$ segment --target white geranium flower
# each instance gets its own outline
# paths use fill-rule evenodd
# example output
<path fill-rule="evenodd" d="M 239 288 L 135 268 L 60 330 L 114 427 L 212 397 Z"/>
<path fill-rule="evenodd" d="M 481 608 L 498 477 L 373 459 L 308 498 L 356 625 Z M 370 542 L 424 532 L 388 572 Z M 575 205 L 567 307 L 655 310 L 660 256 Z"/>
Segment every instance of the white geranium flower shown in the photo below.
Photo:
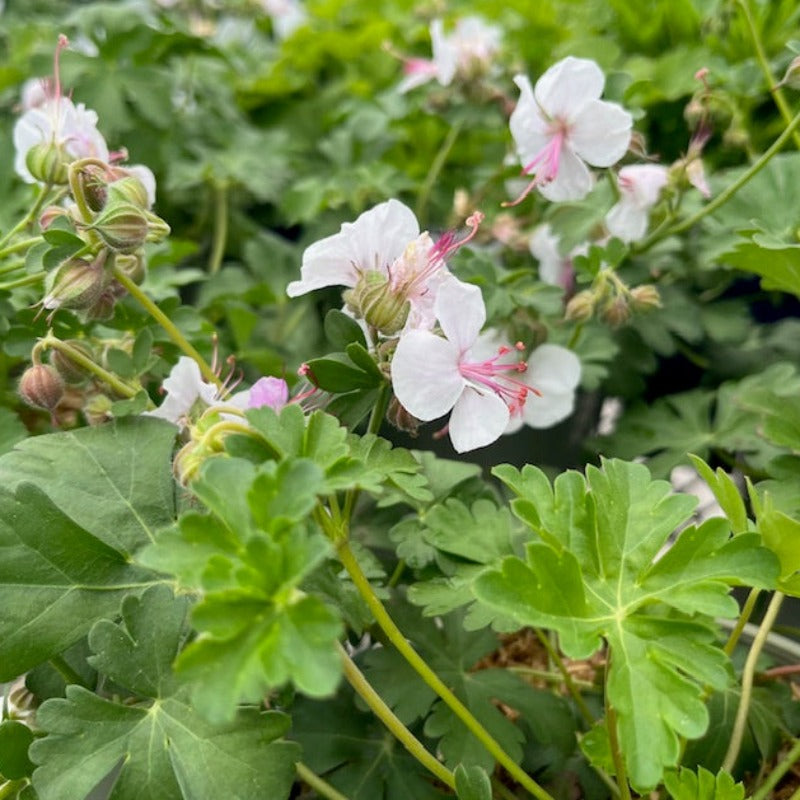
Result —
<path fill-rule="evenodd" d="M 472 229 L 472 235 L 457 242 L 453 234 L 447 234 L 434 243 L 428 232 L 420 233 L 418 221 L 412 211 L 401 202 L 392 199 L 364 212 L 352 223 L 343 223 L 340 231 L 309 246 L 303 254 L 300 280 L 292 282 L 287 286 L 287 295 L 295 297 L 320 288 L 337 285 L 353 288 L 366 273 L 373 272 L 386 277 L 390 291 L 409 301 L 410 309 L 407 327 L 432 327 L 434 322 L 433 305 L 438 287 L 449 274 L 444 259 L 472 237 L 483 215 L 478 212 L 467 221 Z"/>
<path fill-rule="evenodd" d="M 306 23 L 307 19 L 307 13 L 299 0 L 261 0 L 262 9 L 270 16 L 276 38 L 282 40 L 288 38 L 293 32 Z"/>
<path fill-rule="evenodd" d="M 618 183 L 621 196 L 619 201 L 607 214 L 605 220 L 609 233 L 625 242 L 639 241 L 646 233 L 650 210 L 657 202 L 662 189 L 666 186 L 668 179 L 668 171 L 665 166 L 646 164 L 626 166 L 619 170 Z"/>
<path fill-rule="evenodd" d="M 404 66 L 406 76 L 399 86 L 399 91 L 406 92 L 435 78 L 443 86 L 449 86 L 458 73 L 465 78 L 487 70 L 500 45 L 501 32 L 498 27 L 487 24 L 481 17 L 469 16 L 458 20 L 452 33 L 445 35 L 442 20 L 438 19 L 431 22 L 430 29 L 433 59 L 406 59 Z"/>
<path fill-rule="evenodd" d="M 392 384 L 398 401 L 413 416 L 424 421 L 434 420 L 450 412 L 449 435 L 456 451 L 463 452 L 486 446 L 497 439 L 505 430 L 512 412 L 520 410 L 531 388 L 509 374 L 524 369 L 524 364 L 503 363 L 511 348 L 501 347 L 494 357 L 486 359 L 475 357 L 472 351 L 485 320 L 486 312 L 480 289 L 452 278 L 441 286 L 435 304 L 435 313 L 445 337 L 427 331 L 411 330 L 401 336 L 391 363 Z"/>
<path fill-rule="evenodd" d="M 187 356 L 181 356 L 162 385 L 166 395 L 159 408 L 144 413 L 149 416 L 165 419 L 177 425 L 183 425 L 194 407 L 199 402 L 208 407 L 217 403 L 217 387 L 203 380 L 198 364 L 195 360 Z"/>
<path fill-rule="evenodd" d="M 552 201 L 578 200 L 586 196 L 593 186 L 593 178 L 586 164 L 598 167 L 609 167 L 622 158 L 628 148 L 632 125 L 631 115 L 616 103 L 600 100 L 605 81 L 603 73 L 594 61 L 569 56 L 551 67 L 541 76 L 533 89 L 527 76 L 519 75 L 514 79 L 521 92 L 520 99 L 510 119 L 510 128 L 525 174 L 534 176 L 525 191 L 515 202 L 519 202 L 534 188 L 538 188 L 542 195 Z"/>

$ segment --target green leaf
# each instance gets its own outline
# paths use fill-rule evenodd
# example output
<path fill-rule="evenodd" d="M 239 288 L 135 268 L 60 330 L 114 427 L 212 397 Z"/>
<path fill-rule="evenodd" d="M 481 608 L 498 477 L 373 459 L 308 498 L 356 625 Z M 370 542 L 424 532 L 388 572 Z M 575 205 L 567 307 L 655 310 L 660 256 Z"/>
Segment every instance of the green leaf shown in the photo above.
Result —
<path fill-rule="evenodd" d="M 328 340 L 336 350 L 344 351 L 347 346 L 355 342 L 366 348 L 366 341 L 362 329 L 354 319 L 338 309 L 332 309 L 325 315 L 324 326 L 325 334 Z"/>
<path fill-rule="evenodd" d="M 65 698 L 47 700 L 37 712 L 37 723 L 48 735 L 31 746 L 31 758 L 39 766 L 32 779 L 40 800 L 61 800 L 65 797 L 84 797 L 105 777 L 122 765 L 114 784 L 114 797 L 125 800 L 146 796 L 168 800 L 216 800 L 221 797 L 287 799 L 293 782 L 298 751 L 296 744 L 277 740 L 288 730 L 288 718 L 276 712 L 262 713 L 253 708 L 240 710 L 230 724 L 213 725 L 201 718 L 171 674 L 170 663 L 185 636 L 186 599 L 174 599 L 167 587 L 153 587 L 141 599 L 127 598 L 120 626 L 104 620 L 93 629 L 89 641 L 98 649 L 94 661 L 107 675 L 143 696 L 135 702 L 122 703 L 106 700 L 78 686 L 68 687 Z"/>
<path fill-rule="evenodd" d="M 304 595 L 297 587 L 330 553 L 330 543 L 304 520 L 316 504 L 316 493 L 322 484 L 322 469 L 307 458 L 286 458 L 282 462 L 266 461 L 260 468 L 240 458 L 218 458 L 208 462 L 191 486 L 213 514 L 186 513 L 177 528 L 163 532 L 157 542 L 138 553 L 138 562 L 175 575 L 183 589 L 203 596 L 192 612 L 193 625 L 202 633 L 181 653 L 176 663 L 179 675 L 192 686 L 193 698 L 206 717 L 214 722 L 230 721 L 239 702 L 257 702 L 269 690 L 291 682 L 300 690 L 315 697 L 330 694 L 338 683 L 342 664 L 334 647 L 343 627 L 337 614 L 317 597 Z M 318 444 L 327 439 L 327 417 L 320 414 Z"/>
<path fill-rule="evenodd" d="M 173 523 L 175 512 L 175 486 L 171 468 L 176 429 L 174 425 L 154 418 L 139 417 L 122 420 L 112 424 L 29 438 L 19 444 L 16 449 L 0 458 L 0 484 L 11 490 L 24 482 L 33 484 L 46 494 L 58 508 L 80 526 L 109 547 L 128 555 L 144 543 L 155 540 L 158 530 Z M 70 476 L 70 480 L 54 480 L 54 476 Z"/>
<path fill-rule="evenodd" d="M 720 467 L 714 472 L 700 457 L 689 454 L 689 458 L 697 471 L 712 491 L 717 501 L 729 520 L 734 534 L 746 531 L 749 526 L 749 522 L 743 498 L 739 490 L 728 473 Z"/>
<path fill-rule="evenodd" d="M 16 720 L 6 719 L 0 722 L 0 775 L 7 780 L 17 780 L 30 775 L 35 767 L 28 757 L 28 750 L 35 737 L 28 726 Z"/>
<path fill-rule="evenodd" d="M 2 407 L 0 410 L 0 455 L 9 451 L 18 443 L 27 437 L 27 431 L 24 425 L 16 414 L 8 408 Z"/>
<path fill-rule="evenodd" d="M 292 708 L 292 736 L 302 745 L 304 762 L 351 800 L 374 800 L 379 797 L 388 800 L 441 800 L 445 796 L 434 787 L 428 771 L 411 757 L 397 740 L 371 713 L 357 712 L 350 695 L 342 693 L 332 700 L 321 702 L 299 698 Z"/>
<path fill-rule="evenodd" d="M 667 551 L 656 558 L 672 532 L 690 517 L 696 499 L 672 494 L 667 482 L 652 481 L 645 466 L 619 461 L 604 461 L 602 469 L 588 467 L 585 485 L 581 489 L 577 473 L 559 475 L 552 490 L 544 474 L 529 465 L 520 473 L 507 466 L 495 472 L 518 496 L 513 508 L 539 538 L 528 545 L 526 560 L 508 556 L 499 567 L 477 577 L 473 588 L 479 600 L 523 625 L 544 626 L 559 632 L 564 653 L 575 658 L 589 657 L 605 639 L 612 653 L 607 687 L 608 697 L 618 714 L 618 735 L 634 787 L 655 787 L 665 767 L 674 766 L 679 754 L 679 737 L 699 738 L 709 721 L 702 699 L 703 686 L 723 688 L 730 672 L 725 653 L 715 644 L 713 616 L 736 616 L 739 608 L 728 592 L 732 583 L 770 587 L 777 574 L 773 555 L 759 544 L 757 535 L 743 533 L 731 539 L 724 519 L 710 519 L 699 528 L 687 527 Z"/>
<path fill-rule="evenodd" d="M 783 245 L 773 241 L 766 237 L 755 234 L 750 241 L 740 241 L 735 248 L 723 255 L 725 261 L 735 267 L 761 276 L 763 289 L 788 292 L 800 297 L 800 245 Z"/>
<path fill-rule="evenodd" d="M 670 771 L 665 774 L 664 781 L 665 787 L 673 800 L 744 800 L 745 788 L 742 783 L 737 783 L 729 773 L 721 771 L 716 775 L 699 766 L 696 773 L 689 769 L 683 767 L 677 772 Z"/>
<path fill-rule="evenodd" d="M 0 605 L 5 610 L 0 617 L 0 680 L 9 680 L 65 649 L 86 634 L 93 623 L 102 617 L 115 615 L 122 599 L 127 593 L 140 591 L 158 580 L 151 572 L 132 565 L 125 554 L 111 547 L 63 514 L 39 489 L 29 485 L 21 485 L 15 495 L 0 489 L 0 549 L 4 555 L 0 562 Z"/>
<path fill-rule="evenodd" d="M 492 791 L 489 777 L 483 769 L 474 765 L 466 767 L 460 763 L 454 771 L 457 796 L 460 800 L 492 800 Z"/>
<path fill-rule="evenodd" d="M 371 371 L 367 372 L 360 365 L 356 365 L 349 356 L 343 353 L 334 353 L 324 357 L 313 359 L 307 362 L 309 370 L 308 375 L 309 380 L 320 389 L 336 394 L 377 387 L 383 379 L 379 372 L 377 376 Z M 348 350 L 352 347 L 360 345 L 349 345 Z"/>

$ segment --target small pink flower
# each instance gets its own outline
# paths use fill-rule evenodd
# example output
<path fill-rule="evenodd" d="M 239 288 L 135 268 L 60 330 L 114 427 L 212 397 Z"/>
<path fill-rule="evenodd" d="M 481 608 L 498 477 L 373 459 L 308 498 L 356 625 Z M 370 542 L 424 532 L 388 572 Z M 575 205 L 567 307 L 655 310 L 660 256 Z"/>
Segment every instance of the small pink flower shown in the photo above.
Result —
<path fill-rule="evenodd" d="M 657 203 L 662 189 L 666 186 L 668 179 L 668 169 L 662 166 L 651 164 L 625 166 L 619 170 L 618 183 L 620 191 L 620 200 L 608 213 L 605 220 L 609 233 L 625 242 L 639 241 L 646 233 L 650 210 Z"/>
<path fill-rule="evenodd" d="M 510 119 L 510 127 L 525 174 L 534 176 L 527 188 L 512 205 L 522 201 L 535 187 L 550 201 L 579 200 L 586 196 L 593 186 L 593 178 L 586 164 L 598 167 L 609 167 L 623 157 L 629 145 L 632 125 L 631 115 L 616 103 L 600 100 L 605 81 L 603 73 L 594 61 L 569 56 L 551 67 L 541 76 L 533 89 L 527 76 L 519 75 L 514 79 L 521 92 L 520 99 Z"/>
<path fill-rule="evenodd" d="M 455 451 L 463 452 L 486 446 L 497 439 L 504 431 L 513 412 L 518 413 L 524 404 L 528 394 L 534 390 L 512 375 L 525 369 L 524 363 L 507 363 L 505 357 L 513 348 L 502 347 L 490 358 L 475 357 L 472 351 L 485 320 L 486 313 L 480 289 L 452 278 L 441 285 L 434 308 L 444 336 L 421 330 L 411 330 L 401 336 L 391 363 L 392 384 L 397 400 L 412 416 L 424 421 L 432 421 L 451 411 L 448 428 Z"/>
<path fill-rule="evenodd" d="M 287 404 L 289 396 L 288 385 L 285 380 L 271 376 L 261 378 L 246 392 L 247 398 L 247 408 L 258 408 L 266 406 L 278 411 Z"/>

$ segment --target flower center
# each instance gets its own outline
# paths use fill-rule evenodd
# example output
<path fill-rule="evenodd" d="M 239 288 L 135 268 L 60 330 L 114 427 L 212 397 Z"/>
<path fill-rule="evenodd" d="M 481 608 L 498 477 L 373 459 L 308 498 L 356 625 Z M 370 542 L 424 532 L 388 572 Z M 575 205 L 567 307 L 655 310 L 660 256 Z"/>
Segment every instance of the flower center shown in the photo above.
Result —
<path fill-rule="evenodd" d="M 501 204 L 505 207 L 516 206 L 526 198 L 534 188 L 547 184 L 556 178 L 559 170 L 561 153 L 569 131 L 568 125 L 565 121 L 557 119 L 552 121 L 548 129 L 549 138 L 546 144 L 522 170 L 522 175 L 533 175 L 533 178 L 516 200 Z"/>
<path fill-rule="evenodd" d="M 521 373 L 526 371 L 528 365 L 522 360 L 511 362 L 504 358 L 511 352 L 512 348 L 505 346 L 501 346 L 494 357 L 480 362 L 463 361 L 459 363 L 459 372 L 467 380 L 474 384 L 478 384 L 488 388 L 503 399 L 512 414 L 520 412 L 526 401 L 528 393 L 540 394 L 537 390 L 513 377 L 508 373 Z M 518 351 L 524 350 L 524 345 L 518 341 L 513 348 Z"/>

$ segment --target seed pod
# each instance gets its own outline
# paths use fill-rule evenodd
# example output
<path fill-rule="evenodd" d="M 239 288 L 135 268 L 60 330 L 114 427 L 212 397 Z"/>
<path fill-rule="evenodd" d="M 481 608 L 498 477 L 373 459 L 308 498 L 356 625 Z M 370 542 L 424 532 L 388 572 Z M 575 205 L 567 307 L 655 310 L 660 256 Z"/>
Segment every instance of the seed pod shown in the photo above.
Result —
<path fill-rule="evenodd" d="M 148 220 L 143 210 L 128 201 L 108 202 L 105 209 L 88 228 L 96 231 L 105 244 L 112 250 L 122 253 L 131 253 L 143 245 L 147 238 L 149 227 Z"/>
<path fill-rule="evenodd" d="M 65 185 L 68 181 L 67 165 L 69 161 L 62 147 L 53 142 L 41 142 L 30 149 L 27 153 L 25 159 L 26 166 L 31 174 L 36 180 L 52 185 Z"/>
<path fill-rule="evenodd" d="M 55 368 L 47 364 L 35 364 L 26 370 L 21 377 L 18 389 L 20 395 L 24 402 L 32 407 L 41 408 L 52 412 L 63 398 L 65 389 L 64 381 Z"/>
<path fill-rule="evenodd" d="M 49 353 L 49 361 L 66 383 L 71 384 L 79 384 L 85 381 L 89 375 L 88 371 L 71 359 L 68 355 L 57 349 L 52 349 Z M 64 342 L 90 360 L 94 360 L 94 354 L 90 346 L 83 340 L 71 339 Z"/>
<path fill-rule="evenodd" d="M 404 295 L 393 291 L 388 278 L 377 271 L 370 271 L 363 274 L 353 289 L 345 293 L 345 302 L 360 317 L 383 334 L 390 336 L 398 332 L 405 324 L 409 314 L 410 304 Z"/>
<path fill-rule="evenodd" d="M 97 258 L 93 263 L 77 257 L 68 260 L 48 273 L 45 283 L 46 294 L 42 301 L 43 307 L 50 310 L 61 308 L 84 310 L 90 307 L 96 302 L 103 290 L 105 283 L 105 275 L 102 265 Z"/>

